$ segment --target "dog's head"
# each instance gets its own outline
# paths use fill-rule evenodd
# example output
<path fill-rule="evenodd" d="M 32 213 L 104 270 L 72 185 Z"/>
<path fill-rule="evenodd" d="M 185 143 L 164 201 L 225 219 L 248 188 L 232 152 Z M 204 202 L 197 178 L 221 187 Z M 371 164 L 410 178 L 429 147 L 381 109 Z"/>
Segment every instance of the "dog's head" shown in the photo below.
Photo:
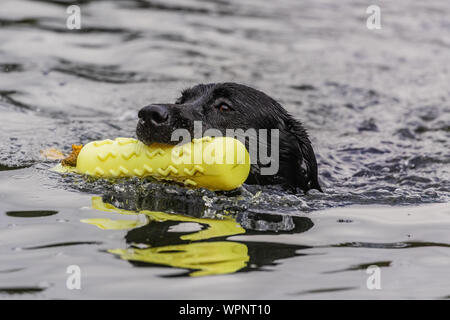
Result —
<path fill-rule="evenodd" d="M 217 130 L 223 135 L 227 135 L 227 129 L 240 129 L 247 133 L 251 129 L 258 132 L 262 129 L 268 130 L 279 129 L 279 170 L 271 176 L 261 176 L 261 163 L 252 166 L 251 174 L 246 183 L 269 184 L 280 183 L 299 188 L 305 191 L 314 188 L 320 190 L 317 178 L 317 166 L 315 156 L 307 134 L 301 123 L 291 117 L 283 107 L 273 99 L 261 91 L 236 83 L 215 83 L 213 84 L 201 84 L 183 91 L 181 97 L 173 104 L 151 104 L 141 109 L 138 114 L 139 118 L 136 133 L 139 140 L 146 144 L 155 142 L 171 144 L 177 144 L 179 140 L 173 141 L 173 134 L 176 129 L 185 129 L 192 138 L 198 138 L 197 133 L 193 131 L 195 122 L 201 122 L 201 134 L 208 130 L 213 129 Z M 271 133 L 269 132 L 263 143 L 267 145 L 270 153 L 270 140 Z"/>

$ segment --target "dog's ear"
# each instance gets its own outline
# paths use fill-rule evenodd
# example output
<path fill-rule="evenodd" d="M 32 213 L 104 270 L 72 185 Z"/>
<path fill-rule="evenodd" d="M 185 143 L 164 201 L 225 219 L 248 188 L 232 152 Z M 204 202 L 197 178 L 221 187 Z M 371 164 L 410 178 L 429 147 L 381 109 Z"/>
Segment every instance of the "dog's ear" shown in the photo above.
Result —
<path fill-rule="evenodd" d="M 318 169 L 315 154 L 307 133 L 305 129 L 301 123 L 290 116 L 285 122 L 287 131 L 293 136 L 294 136 L 297 144 L 296 146 L 300 153 L 297 157 L 296 177 L 297 185 L 305 192 L 311 189 L 316 189 L 321 192 L 323 192 L 318 181 Z"/>

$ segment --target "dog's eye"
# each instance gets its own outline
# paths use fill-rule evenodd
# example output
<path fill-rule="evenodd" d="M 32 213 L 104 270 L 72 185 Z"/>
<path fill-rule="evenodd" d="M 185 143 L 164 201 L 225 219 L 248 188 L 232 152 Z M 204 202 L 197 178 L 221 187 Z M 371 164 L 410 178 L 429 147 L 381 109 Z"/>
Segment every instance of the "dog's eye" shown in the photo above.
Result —
<path fill-rule="evenodd" d="M 220 112 L 226 112 L 234 110 L 228 105 L 224 103 L 222 103 L 218 105 L 217 108 Z"/>

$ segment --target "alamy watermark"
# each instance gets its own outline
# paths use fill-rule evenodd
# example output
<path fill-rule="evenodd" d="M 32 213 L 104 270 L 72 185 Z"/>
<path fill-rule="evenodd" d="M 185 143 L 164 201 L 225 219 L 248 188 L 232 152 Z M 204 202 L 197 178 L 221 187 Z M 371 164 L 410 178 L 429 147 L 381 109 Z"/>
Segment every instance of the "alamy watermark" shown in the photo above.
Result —
<path fill-rule="evenodd" d="M 366 285 L 367 289 L 372 290 L 380 290 L 381 288 L 381 269 L 379 266 L 375 265 L 371 265 L 366 269 L 366 273 L 371 275 L 367 278 L 366 283 Z"/>
<path fill-rule="evenodd" d="M 77 5 L 71 5 L 67 7 L 66 12 L 69 15 L 66 20 L 66 27 L 70 30 L 77 30 L 81 29 L 81 10 L 79 6 Z"/>
<path fill-rule="evenodd" d="M 216 145 L 212 144 L 203 146 L 201 138 L 206 137 L 224 137 L 223 133 L 219 130 L 210 128 L 203 132 L 202 127 L 202 121 L 194 121 L 194 137 L 192 137 L 190 132 L 186 129 L 177 129 L 172 132 L 171 141 L 177 141 L 179 142 L 172 151 L 172 157 L 171 161 L 176 164 L 199 164 L 203 163 L 212 164 L 235 164 L 236 160 L 241 160 L 245 158 L 245 150 L 232 148 L 222 145 Z M 279 168 L 279 129 L 258 129 L 250 128 L 245 131 L 242 129 L 226 129 L 225 136 L 239 140 L 242 144 L 247 146 L 247 150 L 250 157 L 250 164 L 256 164 L 260 165 L 260 175 L 273 175 L 277 173 Z M 190 141 L 195 141 L 194 146 L 194 153 L 193 157 L 188 153 L 181 153 L 184 146 Z M 242 154 L 233 154 L 240 151 Z M 232 143 L 232 140 L 225 142 Z M 227 150 L 226 154 L 223 153 Z"/>
<path fill-rule="evenodd" d="M 381 10 L 379 6 L 375 5 L 371 5 L 366 9 L 366 13 L 371 15 L 367 18 L 366 23 L 366 25 L 369 30 L 376 30 L 381 29 Z"/>
<path fill-rule="evenodd" d="M 70 275 L 67 277 L 66 284 L 66 288 L 70 290 L 75 290 L 73 289 L 80 290 L 81 288 L 81 268 L 77 265 L 71 265 L 67 267 L 66 272 L 66 273 Z"/>

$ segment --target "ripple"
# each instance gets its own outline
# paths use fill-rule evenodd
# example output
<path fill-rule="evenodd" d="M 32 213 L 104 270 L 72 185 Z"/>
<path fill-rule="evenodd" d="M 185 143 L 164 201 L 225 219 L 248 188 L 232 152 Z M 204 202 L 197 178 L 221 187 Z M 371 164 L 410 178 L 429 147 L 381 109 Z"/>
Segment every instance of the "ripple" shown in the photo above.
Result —
<path fill-rule="evenodd" d="M 432 247 L 443 247 L 445 248 L 450 247 L 450 244 L 444 243 L 426 242 L 414 241 L 409 242 L 405 242 L 385 243 L 380 243 L 358 242 L 352 242 L 335 245 L 335 247 L 344 247 L 363 248 L 386 249 L 405 249 L 409 248 Z"/>
<path fill-rule="evenodd" d="M 0 63 L 0 72 L 6 73 L 19 72 L 23 71 L 24 69 L 22 65 L 21 64 L 13 63 Z"/>
<path fill-rule="evenodd" d="M 101 242 L 93 241 L 77 241 L 75 242 L 69 242 L 57 243 L 45 245 L 29 247 L 22 248 L 22 249 L 27 250 L 45 249 L 50 248 L 61 247 L 65 247 L 83 245 L 98 245 L 102 244 Z"/>
<path fill-rule="evenodd" d="M 35 110 L 37 109 L 33 106 L 29 105 L 19 101 L 12 97 L 10 96 L 12 95 L 20 93 L 17 91 L 0 91 L 0 101 L 5 102 L 19 109 L 20 110 Z"/>
<path fill-rule="evenodd" d="M 143 82 L 147 80 L 136 72 L 127 72 L 118 70 L 118 65 L 104 65 L 86 64 L 78 63 L 66 60 L 60 60 L 59 66 L 54 67 L 50 70 L 75 76 L 94 81 L 109 83 L 114 83 L 119 84 Z"/>
<path fill-rule="evenodd" d="M 29 286 L 31 287 L 0 287 L 0 294 L 7 294 L 11 295 L 20 294 L 33 294 L 42 292 L 46 290 L 46 288 L 37 287 L 33 287 Z"/>
<path fill-rule="evenodd" d="M 54 215 L 58 213 L 58 211 L 50 210 L 33 210 L 31 211 L 7 211 L 6 214 L 7 216 L 19 218 L 32 218 L 49 216 Z"/>
<path fill-rule="evenodd" d="M 0 171 L 18 170 L 21 169 L 26 168 L 31 166 L 32 165 L 15 166 L 9 166 L 5 164 L 1 164 L 0 162 Z"/>
<path fill-rule="evenodd" d="M 335 287 L 331 288 L 327 288 L 310 290 L 303 291 L 296 293 L 291 294 L 293 295 L 301 295 L 310 294 L 329 293 L 336 292 L 354 290 L 359 288 L 357 287 Z"/>

